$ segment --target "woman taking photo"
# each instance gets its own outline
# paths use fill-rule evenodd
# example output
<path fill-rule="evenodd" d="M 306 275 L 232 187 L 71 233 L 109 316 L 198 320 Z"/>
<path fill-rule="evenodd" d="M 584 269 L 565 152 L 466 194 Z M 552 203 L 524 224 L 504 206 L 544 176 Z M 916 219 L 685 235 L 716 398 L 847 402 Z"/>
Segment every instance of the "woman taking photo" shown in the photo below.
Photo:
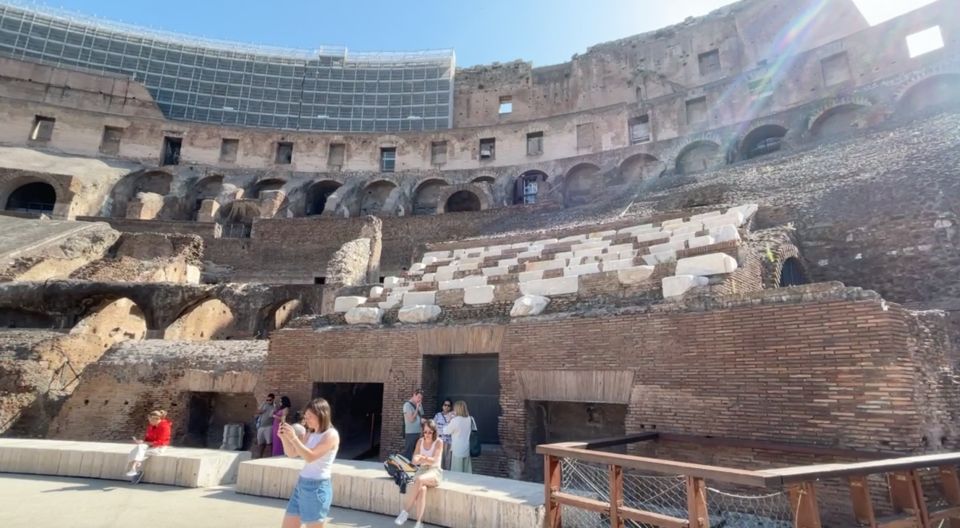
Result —
<path fill-rule="evenodd" d="M 282 528 L 299 528 L 303 525 L 309 528 L 323 528 L 332 503 L 331 467 L 338 451 L 340 439 L 337 430 L 332 426 L 330 405 L 324 398 L 316 398 L 309 403 L 304 412 L 304 421 L 309 432 L 302 439 L 291 424 L 280 422 L 279 438 L 283 451 L 288 457 L 305 459 L 306 463 L 301 471 L 296 485 L 291 495 L 282 524 Z"/>
<path fill-rule="evenodd" d="M 417 442 L 411 462 L 419 467 L 412 482 L 413 490 L 405 508 L 399 514 L 395 520 L 395 525 L 403 525 L 407 520 L 410 512 L 416 505 L 417 511 L 417 520 L 415 528 L 423 528 L 422 521 L 426 504 L 427 490 L 438 486 L 442 479 L 442 471 L 441 467 L 443 452 L 443 441 L 438 438 L 436 423 L 432 420 L 427 420 L 423 425 L 421 438 Z"/>
<path fill-rule="evenodd" d="M 280 441 L 279 432 L 281 422 L 286 422 L 290 410 L 291 404 L 290 399 L 286 396 L 281 396 L 279 405 L 272 415 L 274 419 L 272 427 L 272 456 L 282 456 L 284 453 L 284 449 Z"/>
<path fill-rule="evenodd" d="M 148 422 L 145 437 L 141 440 L 136 437 L 132 438 L 137 445 L 129 454 L 126 476 L 132 479 L 134 484 L 139 483 L 143 476 L 142 465 L 146 458 L 163 452 L 170 443 L 171 435 L 171 422 L 166 419 L 167 412 L 163 410 L 154 410 L 148 414 Z"/>

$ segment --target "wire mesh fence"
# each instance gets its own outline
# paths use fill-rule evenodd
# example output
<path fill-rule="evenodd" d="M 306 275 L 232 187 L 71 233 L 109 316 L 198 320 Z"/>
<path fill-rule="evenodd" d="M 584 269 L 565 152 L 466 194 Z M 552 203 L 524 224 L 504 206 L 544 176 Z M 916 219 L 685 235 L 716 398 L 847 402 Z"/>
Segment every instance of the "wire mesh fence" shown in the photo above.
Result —
<path fill-rule="evenodd" d="M 707 508 L 710 519 L 710 526 L 720 526 L 744 528 L 791 528 L 793 524 L 793 515 L 789 495 L 784 491 L 752 490 L 707 483 L 706 492 Z"/>

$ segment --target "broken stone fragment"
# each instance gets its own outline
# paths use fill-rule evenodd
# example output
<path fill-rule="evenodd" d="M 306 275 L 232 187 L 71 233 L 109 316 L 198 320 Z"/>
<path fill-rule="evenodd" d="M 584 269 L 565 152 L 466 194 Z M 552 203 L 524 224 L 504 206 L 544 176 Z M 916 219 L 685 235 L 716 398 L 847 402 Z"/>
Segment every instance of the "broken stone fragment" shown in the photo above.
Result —
<path fill-rule="evenodd" d="M 441 308 L 436 305 L 415 305 L 401 308 L 398 313 L 398 318 L 401 322 L 408 323 L 424 323 L 431 322 L 437 319 L 441 313 Z"/>
<path fill-rule="evenodd" d="M 334 304 L 334 312 L 339 313 L 344 313 L 357 306 L 366 302 L 368 298 L 360 296 L 342 296 L 336 298 Z"/>
<path fill-rule="evenodd" d="M 689 275 L 677 275 L 679 276 L 665 277 L 662 281 L 662 292 L 665 299 L 682 296 L 688 291 L 693 288 L 707 285 L 709 281 L 706 277 Z"/>
<path fill-rule="evenodd" d="M 357 306 L 347 311 L 345 315 L 345 319 L 347 323 L 352 325 L 359 324 L 364 324 L 377 325 L 381 323 L 383 314 L 383 310 L 375 307 L 367 307 Z"/>
<path fill-rule="evenodd" d="M 550 299 L 546 297 L 535 295 L 524 295 L 516 300 L 510 312 L 511 317 L 520 317 L 537 315 L 541 314 L 549 303 Z"/>

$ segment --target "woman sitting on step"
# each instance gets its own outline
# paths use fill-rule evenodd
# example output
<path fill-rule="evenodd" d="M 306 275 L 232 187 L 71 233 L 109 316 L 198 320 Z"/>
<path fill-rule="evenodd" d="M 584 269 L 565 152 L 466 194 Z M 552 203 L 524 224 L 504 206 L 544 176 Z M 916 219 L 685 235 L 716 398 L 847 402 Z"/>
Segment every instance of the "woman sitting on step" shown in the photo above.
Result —
<path fill-rule="evenodd" d="M 130 478 L 135 484 L 140 482 L 143 476 L 142 465 L 146 459 L 154 455 L 162 453 L 170 443 L 171 435 L 171 422 L 166 418 L 167 412 L 163 410 L 154 410 L 148 414 L 148 424 L 145 435 L 142 440 L 135 437 L 133 439 L 137 444 L 128 456 L 128 462 L 126 476 Z"/>
<path fill-rule="evenodd" d="M 409 499 L 406 506 L 395 519 L 395 525 L 403 525 L 407 520 L 410 512 L 415 505 L 417 509 L 417 522 L 414 528 L 423 528 L 422 521 L 425 509 L 428 489 L 437 487 L 442 479 L 442 473 L 443 441 L 438 438 L 437 427 L 433 420 L 428 420 L 423 424 L 422 435 L 415 447 L 412 463 L 419 466 L 413 481 Z"/>

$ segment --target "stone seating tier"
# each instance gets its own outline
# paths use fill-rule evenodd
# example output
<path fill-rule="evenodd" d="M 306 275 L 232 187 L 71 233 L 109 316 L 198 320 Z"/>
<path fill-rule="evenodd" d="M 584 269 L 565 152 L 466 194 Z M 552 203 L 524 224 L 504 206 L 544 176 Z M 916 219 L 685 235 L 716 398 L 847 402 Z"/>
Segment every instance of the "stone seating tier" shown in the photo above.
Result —
<path fill-rule="evenodd" d="M 543 485 L 508 479 L 451 472 L 447 471 L 440 487 L 430 490 L 424 522 L 445 526 L 519 528 L 542 527 L 544 518 Z M 401 499 L 407 499 L 378 462 L 339 461 L 333 465 L 333 506 L 394 516 L 400 511 Z M 245 462 L 240 465 L 236 487 L 238 493 L 286 499 L 290 495 L 304 461 L 290 458 L 269 458 Z"/>
<path fill-rule="evenodd" d="M 134 444 L 107 443 L 55 440 L 0 438 L 0 472 L 123 480 L 128 480 L 124 475 L 128 455 Z M 250 459 L 250 452 L 170 447 L 163 453 L 149 458 L 144 464 L 143 482 L 158 484 L 198 488 L 217 486 L 235 482 L 240 462 Z"/>

